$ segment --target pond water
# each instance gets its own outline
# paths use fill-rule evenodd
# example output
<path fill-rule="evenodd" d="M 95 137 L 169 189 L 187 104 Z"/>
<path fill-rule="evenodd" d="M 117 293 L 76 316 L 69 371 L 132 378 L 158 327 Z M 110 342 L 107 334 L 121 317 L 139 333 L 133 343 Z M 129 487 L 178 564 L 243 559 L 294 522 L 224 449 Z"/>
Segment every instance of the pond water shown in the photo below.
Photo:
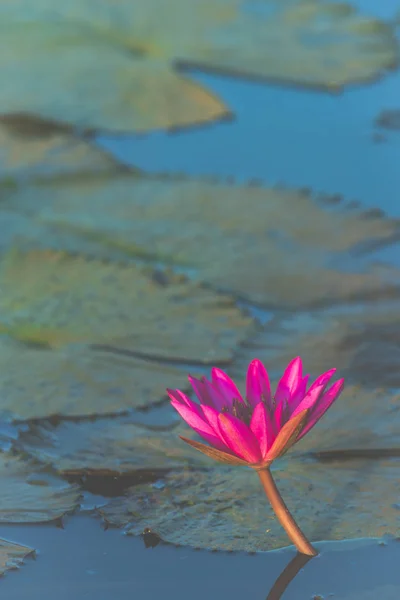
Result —
<path fill-rule="evenodd" d="M 400 583 L 400 574 L 396 566 L 400 558 L 400 541 L 358 540 L 317 544 L 320 555 L 307 563 L 298 560 L 274 588 L 275 581 L 296 556 L 295 550 L 288 549 L 252 556 L 243 554 L 211 553 L 161 545 L 146 549 L 142 540 L 125 537 L 118 531 L 112 530 L 103 531 L 91 517 L 75 517 L 67 520 L 64 529 L 46 526 L 14 527 L 0 526 L 0 536 L 40 548 L 35 561 L 29 558 L 21 572 L 9 574 L 1 584 L 4 597 L 11 600 L 54 598 L 61 600 L 73 598 L 89 600 L 107 600 L 112 597 L 122 600 L 129 600 L 133 597 L 149 600 L 159 597 L 200 600 L 206 597 L 238 600 L 244 597 L 277 600 L 281 597 L 287 600 L 320 598 L 337 600 L 367 600 L 377 598 L 397 600 Z"/>
<path fill-rule="evenodd" d="M 311 286 L 325 266 L 339 271 L 343 279 L 330 280 L 317 298 L 299 295 L 299 312 L 291 300 L 290 287 L 260 302 L 257 288 L 247 295 L 232 286 L 232 277 L 221 284 L 222 291 L 233 289 L 237 313 L 230 317 L 235 336 L 253 318 L 257 326 L 250 337 L 238 334 L 233 342 L 216 315 L 182 327 L 181 336 L 190 340 L 180 351 L 162 318 L 163 298 L 149 307 L 158 316 L 153 329 L 140 328 L 145 311 L 134 322 L 139 337 L 122 348 L 94 340 L 95 359 L 86 363 L 89 375 L 78 373 L 82 339 L 75 337 L 77 357 L 66 356 L 76 379 L 50 416 L 61 414 L 62 418 L 48 421 L 46 410 L 37 417 L 34 394 L 54 395 L 52 372 L 58 373 L 58 363 L 49 363 L 46 381 L 34 379 L 33 402 L 6 400 L 0 424 L 0 450 L 30 455 L 38 482 L 46 488 L 46 478 L 60 475 L 94 493 L 71 501 L 73 514 L 40 525 L 0 523 L 0 538 L 35 550 L 19 569 L 8 571 L 0 583 L 5 600 L 102 600 L 206 598 L 289 600 L 397 600 L 400 596 L 400 497 L 395 496 L 400 478 L 399 455 L 400 323 L 399 319 L 400 219 L 400 127 L 382 128 L 375 123 L 383 110 L 400 110 L 400 70 L 394 71 L 367 85 L 354 85 L 335 95 L 288 86 L 250 81 L 187 69 L 184 74 L 220 96 L 234 114 L 234 119 L 172 133 L 156 132 L 143 135 L 101 133 L 94 141 L 124 165 L 143 169 L 147 174 L 176 173 L 195 178 L 207 176 L 244 185 L 255 180 L 265 186 L 294 190 L 308 188 L 316 199 L 319 194 L 339 195 L 346 203 L 356 201 L 356 211 L 379 208 L 388 218 L 388 229 L 372 218 L 371 235 L 343 223 L 351 242 L 340 244 L 341 224 L 322 241 L 308 246 L 299 260 L 317 270 L 303 286 Z M 320 554 L 307 562 L 299 558 L 292 546 L 266 552 L 220 552 L 162 543 L 147 548 L 141 536 L 126 535 L 125 529 L 106 528 L 95 509 L 107 504 L 112 496 L 123 497 L 132 481 L 124 480 L 137 465 L 128 455 L 139 450 L 124 439 L 120 446 L 96 445 L 100 434 L 107 438 L 107 424 L 113 420 L 122 438 L 132 425 L 168 433 L 177 420 L 165 403 L 148 409 L 135 397 L 130 405 L 129 388 L 133 380 L 126 376 L 126 364 L 140 377 L 139 395 L 160 397 L 164 379 L 181 381 L 181 372 L 205 373 L 212 361 L 201 359 L 201 349 L 209 350 L 200 327 L 210 335 L 220 331 L 223 338 L 217 359 L 242 378 L 244 361 L 258 352 L 270 358 L 273 375 L 280 369 L 293 340 L 293 352 L 313 356 L 312 369 L 325 368 L 325 360 L 336 361 L 353 387 L 366 393 L 365 407 L 352 403 L 351 391 L 347 397 L 349 410 L 321 427 L 322 456 L 314 454 L 319 448 L 304 446 L 304 453 L 322 460 L 315 472 L 326 470 L 327 486 L 318 492 L 335 506 L 331 524 L 323 511 L 315 515 L 316 531 L 326 531 L 335 541 L 324 541 L 323 535 L 315 541 Z M 109 220 L 125 244 L 124 212 L 120 213 L 120 192 L 116 190 L 114 220 L 113 203 L 95 204 L 79 205 L 81 188 L 86 203 L 85 179 L 77 195 L 68 202 L 69 184 L 50 184 L 38 193 L 26 186 L 20 194 L 4 199 L 4 239 L 16 214 L 28 220 L 17 227 L 17 239 L 34 218 L 32 239 L 50 247 L 70 251 L 69 231 L 79 236 L 92 223 L 108 235 Z M 51 340 L 36 339 L 36 333 L 4 329 L 0 331 L 23 343 L 8 364 L 10 380 L 22 397 L 31 389 L 13 378 L 15 366 L 34 364 L 32 352 L 46 352 Z M 157 236 L 161 226 L 156 223 L 147 240 L 135 229 L 141 244 L 138 263 L 157 265 L 152 281 L 161 289 L 182 285 L 172 277 L 164 281 L 162 272 L 168 261 L 168 252 L 150 256 L 151 235 Z M 352 4 L 381 19 L 392 19 L 400 8 L 400 0 L 358 0 Z M 206 290 L 220 289 L 218 276 L 200 261 L 195 268 L 175 268 L 205 283 L 205 304 L 217 301 Z M 277 272 L 298 240 L 295 226 L 277 234 L 274 240 L 283 253 L 277 255 Z M 150 444 L 140 483 L 163 488 Z M 126 288 L 106 273 L 108 290 L 117 285 L 118 318 L 125 319 L 131 301 L 119 302 Z M 77 250 L 101 260 L 109 257 L 98 251 L 98 240 L 88 234 Z M 380 523 L 367 528 L 369 506 L 379 504 L 381 496 L 390 509 L 379 512 Z M 355 268 L 378 275 L 353 290 L 351 278 Z M 368 537 L 360 536 L 351 512 L 362 493 L 366 504 L 357 509 Z M 304 457 L 300 454 L 297 484 L 311 491 L 314 481 L 304 483 Z M 143 371 L 164 361 L 165 375 L 143 375 Z M 111 261 L 127 248 L 106 243 Z M 104 363 L 115 361 L 117 371 L 110 384 Z M 336 469 L 343 469 L 343 489 L 334 489 Z M 339 523 L 341 514 L 352 539 L 342 539 Z M 79 399 L 88 392 L 92 400 L 90 407 L 79 408 Z M 295 507 L 313 524 L 314 516 L 298 503 Z M 366 478 L 352 485 L 352 467 Z M 337 450 L 339 465 L 322 461 Z M 253 246 L 250 235 L 240 242 L 245 251 Z M 71 310 L 73 325 L 85 331 L 85 319 L 75 321 Z M 322 239 L 326 222 L 315 212 L 317 229 L 322 222 Z M 113 297 L 99 318 L 106 322 Z M 60 213 L 70 229 L 58 230 Z M 332 428 L 338 426 L 341 439 L 333 441 Z M 329 334 L 335 342 L 330 349 L 323 344 Z M 179 310 L 170 317 L 179 330 Z M 297 268 L 295 261 L 287 268 L 291 277 Z M 99 481 L 86 474 L 99 469 Z M 394 534 L 374 537 L 386 528 Z M 90 436 L 100 422 L 93 446 Z M 379 403 L 380 418 L 370 409 Z M 188 518 L 182 501 L 182 523 Z M 100 411 L 92 409 L 99 395 Z M 41 205 L 32 205 L 32 198 L 40 198 Z M 96 452 L 103 455 L 103 463 L 97 462 Z M 76 436 L 67 433 L 77 425 Z M 27 423 L 10 424 L 14 418 Z M 203 309 L 194 307 L 195 318 Z"/>

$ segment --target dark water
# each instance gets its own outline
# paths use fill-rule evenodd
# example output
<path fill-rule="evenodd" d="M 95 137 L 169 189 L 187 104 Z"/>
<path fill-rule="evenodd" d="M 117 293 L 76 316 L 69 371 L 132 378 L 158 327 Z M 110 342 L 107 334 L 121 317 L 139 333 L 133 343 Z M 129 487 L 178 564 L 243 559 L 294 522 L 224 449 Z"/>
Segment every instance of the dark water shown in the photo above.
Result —
<path fill-rule="evenodd" d="M 200 600 L 204 598 L 238 600 L 267 598 L 277 578 L 297 554 L 292 548 L 254 555 L 207 552 L 161 545 L 146 549 L 141 539 L 124 536 L 121 532 L 113 530 L 103 531 L 95 520 L 89 517 L 73 517 L 66 521 L 64 530 L 49 526 L 0 526 L 0 533 L 2 537 L 25 543 L 38 549 L 37 560 L 28 559 L 24 567 L 17 573 L 8 573 L 2 582 L 2 598 L 12 600 L 107 600 L 113 598 L 122 600 L 166 598 Z M 284 600 L 294 600 L 318 598 L 337 600 L 397 600 L 400 596 L 400 541 L 354 540 L 353 541 L 321 543 L 316 545 L 322 554 L 305 564 L 290 584 L 284 576 L 275 588 L 268 600 L 277 600 L 287 582 Z M 301 564 L 292 564 L 287 575 L 294 574 Z"/>

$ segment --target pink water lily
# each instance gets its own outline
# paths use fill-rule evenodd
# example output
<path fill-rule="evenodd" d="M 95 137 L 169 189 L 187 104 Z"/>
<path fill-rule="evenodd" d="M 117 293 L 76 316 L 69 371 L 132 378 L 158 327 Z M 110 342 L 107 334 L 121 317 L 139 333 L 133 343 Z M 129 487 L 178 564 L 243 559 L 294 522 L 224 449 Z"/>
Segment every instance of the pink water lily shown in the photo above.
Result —
<path fill-rule="evenodd" d="M 248 366 L 246 386 L 246 397 L 242 395 L 234 382 L 228 375 L 218 368 L 212 368 L 211 382 L 204 377 L 200 379 L 189 376 L 189 380 L 200 403 L 194 402 L 185 394 L 179 390 L 168 390 L 172 405 L 192 429 L 210 445 L 204 444 L 182 437 L 184 441 L 200 451 L 221 462 L 239 465 L 246 465 L 259 469 L 265 468 L 303 437 L 319 420 L 341 393 L 344 383 L 343 378 L 328 386 L 336 370 L 332 369 L 322 374 L 308 387 L 309 375 L 303 376 L 301 358 L 297 357 L 290 362 L 278 384 L 275 393 L 272 395 L 268 374 L 262 362 L 256 358 Z"/>

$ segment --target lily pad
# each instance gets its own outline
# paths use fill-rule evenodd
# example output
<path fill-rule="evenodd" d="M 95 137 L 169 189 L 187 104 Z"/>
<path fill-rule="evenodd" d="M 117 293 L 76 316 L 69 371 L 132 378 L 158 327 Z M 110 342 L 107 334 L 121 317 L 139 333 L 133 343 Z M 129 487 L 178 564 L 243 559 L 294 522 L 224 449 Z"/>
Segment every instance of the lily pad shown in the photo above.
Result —
<path fill-rule="evenodd" d="M 129 40 L 119 39 L 119 29 L 101 32 L 101 23 L 97 27 L 94 20 L 99 8 L 92 4 L 88 22 L 74 20 L 55 23 L 42 21 L 39 13 L 35 23 L 28 28 L 9 21 L 6 26 L 0 11 L 2 23 L 0 50 L 0 73 L 10 81 L 7 92 L 0 101 L 0 113 L 29 112 L 45 119 L 49 119 L 76 126 L 83 131 L 111 130 L 123 133 L 132 130 L 138 132 L 163 128 L 181 127 L 228 117 L 231 113 L 214 94 L 174 71 L 167 61 L 137 57 Z M 49 9 L 54 13 L 54 2 Z M 19 10 L 22 14 L 24 10 L 20 4 Z M 126 2 L 129 11 L 131 4 Z"/>
<path fill-rule="evenodd" d="M 7 571 L 19 568 L 23 563 L 24 559 L 30 555 L 34 554 L 35 550 L 31 548 L 17 544 L 0 538 L 0 576 L 4 575 Z"/>
<path fill-rule="evenodd" d="M 265 362 L 272 374 L 277 375 L 293 356 L 294 351 L 302 357 L 306 369 L 316 375 L 336 366 L 341 376 L 345 377 L 346 382 L 372 389 L 387 388 L 400 389 L 400 350 L 398 342 L 400 334 L 400 318 L 398 301 L 391 302 L 363 303 L 345 309 L 335 308 L 326 311 L 307 313 L 299 313 L 273 319 L 251 340 L 242 348 L 236 369 L 239 374 L 243 374 L 247 363 L 256 353 Z"/>
<path fill-rule="evenodd" d="M 134 408 L 145 408 L 166 399 L 165 387 L 187 387 L 187 371 L 175 367 L 101 351 L 79 348 L 73 346 L 61 350 L 41 349 L 4 337 L 0 337 L 0 416 L 16 420 L 39 419 L 51 416 L 76 417 L 122 413 Z"/>
<path fill-rule="evenodd" d="M 120 131 L 175 127 L 212 120 L 228 114 L 224 105 L 208 91 L 177 73 L 175 67 L 182 64 L 244 76 L 337 90 L 350 83 L 371 80 L 397 64 L 397 49 L 393 28 L 383 22 L 360 15 L 350 5 L 307 0 L 212 0 L 201 1 L 173 0 L 163 7 L 158 0 L 118 1 L 100 0 L 94 5 L 91 0 L 74 0 L 68 3 L 40 0 L 32 7 L 30 0 L 2 0 L 0 4 L 1 37 L 0 54 L 0 70 L 7 85 L 0 102 L 0 113 L 31 112 L 46 118 L 75 124 L 84 129 L 111 129 Z"/>
<path fill-rule="evenodd" d="M 400 289 L 400 271 L 394 267 L 374 263 L 374 252 L 377 246 L 389 245 L 399 238 L 400 222 L 386 218 L 376 211 L 365 211 L 340 202 L 335 206 L 306 192 L 248 186 L 237 186 L 171 177 L 110 176 L 100 180 L 95 177 L 63 185 L 49 184 L 9 194 L 5 205 L 36 216 L 41 224 L 59 228 L 60 234 L 76 237 L 76 247 L 80 247 L 79 238 L 90 245 L 97 256 L 129 259 L 138 255 L 137 248 L 149 261 L 158 259 L 190 269 L 190 274 L 224 291 L 228 291 L 257 304 L 283 309 L 297 309 L 367 299 L 371 300 L 398 294 Z"/>
<path fill-rule="evenodd" d="M 7 116 L 0 117 L 0 181 L 10 186 L 15 185 L 20 178 L 43 178 L 67 175 L 121 170 L 121 168 L 109 154 L 72 135 L 68 128 L 19 115 Z"/>
<path fill-rule="evenodd" d="M 0 499 L 0 523 L 37 523 L 55 520 L 72 511 L 78 507 L 80 495 L 77 487 L 68 484 L 57 477 L 46 474 L 33 465 L 12 456 L 0 454 L 0 475 L 2 483 L 2 491 Z"/>
<path fill-rule="evenodd" d="M 294 447 L 293 451 L 331 452 L 356 455 L 400 454 L 400 389 L 398 338 L 400 334 L 400 325 L 397 302 L 393 304 L 364 305 L 341 311 L 336 309 L 328 311 L 297 314 L 275 318 L 251 340 L 242 345 L 234 365 L 228 369 L 241 389 L 245 389 L 245 375 L 248 363 L 255 357 L 260 358 L 267 367 L 272 379 L 276 381 L 295 354 L 302 356 L 305 373 L 311 373 L 312 379 L 333 367 L 337 367 L 337 376 L 345 378 L 345 388 L 341 395 L 317 425 Z"/>
<path fill-rule="evenodd" d="M 172 273 L 148 272 L 134 265 L 118 265 L 50 251 L 34 251 L 23 253 L 16 251 L 9 254 L 0 264 L 0 331 L 18 340 L 55 347 L 74 342 L 104 346 L 142 356 L 176 361 L 213 362 L 229 362 L 238 343 L 250 332 L 251 319 L 243 315 L 230 297 L 220 295 Z"/>
<path fill-rule="evenodd" d="M 117 476 L 131 474 L 141 470 L 167 470 L 191 465 L 199 467 L 210 465 L 210 460 L 200 453 L 195 452 L 180 440 L 178 436 L 188 434 L 187 427 L 180 424 L 167 430 L 152 430 L 145 426 L 116 419 L 99 419 L 95 421 L 71 422 L 62 422 L 56 427 L 40 424 L 31 426 L 29 431 L 20 434 L 16 447 L 41 462 L 50 465 L 64 475 L 94 473 Z"/>
<path fill-rule="evenodd" d="M 273 549 L 290 544 L 286 535 L 273 513 L 263 492 L 256 473 L 247 469 L 216 467 L 207 471 L 185 470 L 165 476 L 165 487 L 159 490 L 147 484 L 132 487 L 126 496 L 115 500 L 99 511 L 108 523 L 127 528 L 128 534 L 139 535 L 146 526 L 159 534 L 165 541 L 207 549 L 252 551 Z M 303 464 L 293 461 L 288 465 L 275 469 L 276 482 L 287 504 L 309 539 L 313 541 L 382 536 L 386 533 L 399 534 L 399 511 L 392 503 L 400 495 L 399 460 L 359 461 L 330 463 L 329 467 L 313 462 Z"/>

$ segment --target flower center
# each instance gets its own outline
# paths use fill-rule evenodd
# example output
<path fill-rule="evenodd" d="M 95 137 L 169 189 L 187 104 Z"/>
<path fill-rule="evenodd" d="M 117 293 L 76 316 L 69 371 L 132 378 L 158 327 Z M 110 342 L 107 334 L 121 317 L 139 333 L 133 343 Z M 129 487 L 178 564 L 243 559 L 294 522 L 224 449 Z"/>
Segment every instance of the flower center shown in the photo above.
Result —
<path fill-rule="evenodd" d="M 242 401 L 237 399 L 233 399 L 232 406 L 225 405 L 220 412 L 225 413 L 229 413 L 242 421 L 247 425 L 250 425 L 251 417 L 253 412 L 253 408 L 246 400 Z"/>

